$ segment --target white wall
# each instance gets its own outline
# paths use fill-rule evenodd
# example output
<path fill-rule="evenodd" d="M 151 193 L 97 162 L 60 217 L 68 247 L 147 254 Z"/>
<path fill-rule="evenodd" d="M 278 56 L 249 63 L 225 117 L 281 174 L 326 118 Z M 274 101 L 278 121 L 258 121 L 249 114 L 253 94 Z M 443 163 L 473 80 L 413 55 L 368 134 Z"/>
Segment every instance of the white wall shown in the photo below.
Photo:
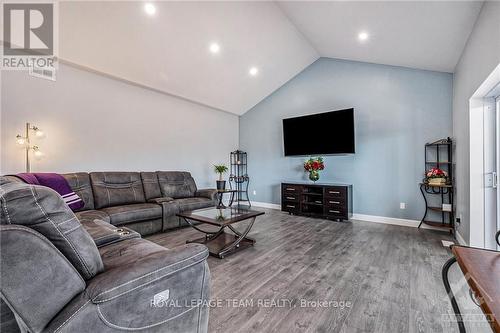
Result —
<path fill-rule="evenodd" d="M 500 62 L 500 2 L 487 1 L 484 5 L 454 73 L 453 121 L 453 131 L 456 142 L 456 164 L 457 216 L 462 216 L 462 222 L 458 229 L 458 231 L 465 241 L 469 242 L 471 220 L 475 217 L 470 215 L 470 205 L 469 198 L 470 186 L 469 153 L 469 100 L 481 84 Z"/>
<path fill-rule="evenodd" d="M 160 170 L 186 170 L 192 172 L 200 187 L 213 186 L 216 176 L 212 170 L 212 165 L 219 162 L 228 163 L 229 153 L 238 147 L 238 117 L 233 115 L 86 71 L 65 65 L 60 65 L 56 82 L 31 77 L 24 71 L 3 71 L 1 83 L 1 174 L 24 172 L 24 157 L 22 147 L 16 145 L 15 136 L 23 133 L 26 121 L 41 127 L 47 134 L 46 138 L 35 142 L 45 154 L 44 158 L 33 162 L 33 171 L 46 172 L 96 171 L 115 170 L 149 171 Z"/>

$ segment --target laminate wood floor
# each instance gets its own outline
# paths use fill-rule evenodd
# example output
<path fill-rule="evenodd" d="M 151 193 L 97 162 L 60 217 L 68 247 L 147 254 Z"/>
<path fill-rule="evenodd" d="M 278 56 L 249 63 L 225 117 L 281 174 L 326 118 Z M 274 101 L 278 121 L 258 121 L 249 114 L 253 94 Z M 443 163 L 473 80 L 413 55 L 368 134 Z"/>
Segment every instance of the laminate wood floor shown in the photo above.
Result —
<path fill-rule="evenodd" d="M 441 240 L 451 240 L 450 235 L 443 232 L 357 221 L 339 222 L 290 215 L 276 210 L 256 208 L 265 211 L 266 215 L 258 217 L 249 236 L 258 240 L 254 247 L 245 249 L 221 260 L 212 257 L 208 259 L 212 280 L 212 299 L 221 305 L 210 309 L 209 332 L 392 332 L 459 332 L 456 323 L 448 319 L 452 310 L 441 280 L 441 267 L 451 255 L 450 250 L 442 246 Z M 148 237 L 151 241 L 170 248 L 184 243 L 189 239 L 199 238 L 200 234 L 191 227 Z M 457 294 L 469 313 L 482 314 L 468 299 L 465 287 Z M 488 324 L 480 319 L 467 332 L 490 332 Z M 457 268 L 450 273 L 459 288 L 463 279 Z M 235 225 L 241 230 L 244 225 Z"/>

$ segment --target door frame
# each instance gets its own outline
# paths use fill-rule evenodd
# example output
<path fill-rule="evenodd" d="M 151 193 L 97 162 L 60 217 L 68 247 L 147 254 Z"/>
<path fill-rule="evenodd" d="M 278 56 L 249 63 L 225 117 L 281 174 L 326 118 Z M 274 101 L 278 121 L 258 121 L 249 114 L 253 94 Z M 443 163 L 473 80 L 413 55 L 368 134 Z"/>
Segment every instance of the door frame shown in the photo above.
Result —
<path fill-rule="evenodd" d="M 500 63 L 469 99 L 469 152 L 470 189 L 469 214 L 469 246 L 485 248 L 485 184 L 484 180 L 485 176 L 484 153 L 484 108 L 489 106 L 488 100 L 490 92 L 500 83 Z"/>

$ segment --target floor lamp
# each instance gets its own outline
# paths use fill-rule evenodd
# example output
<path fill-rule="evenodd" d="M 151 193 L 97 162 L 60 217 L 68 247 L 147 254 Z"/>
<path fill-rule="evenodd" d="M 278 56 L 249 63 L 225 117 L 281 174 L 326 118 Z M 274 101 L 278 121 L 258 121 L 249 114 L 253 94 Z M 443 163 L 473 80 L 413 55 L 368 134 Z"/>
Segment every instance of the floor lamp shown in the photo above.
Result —
<path fill-rule="evenodd" d="M 43 154 L 37 145 L 31 145 L 31 132 L 34 132 L 35 137 L 42 138 L 44 135 L 43 131 L 42 131 L 36 126 L 31 125 L 30 123 L 26 123 L 25 131 L 25 135 L 23 136 L 19 134 L 16 136 L 16 140 L 19 145 L 25 146 L 26 171 L 27 172 L 31 172 L 30 150 L 31 152 L 32 150 L 35 157 L 41 157 Z"/>

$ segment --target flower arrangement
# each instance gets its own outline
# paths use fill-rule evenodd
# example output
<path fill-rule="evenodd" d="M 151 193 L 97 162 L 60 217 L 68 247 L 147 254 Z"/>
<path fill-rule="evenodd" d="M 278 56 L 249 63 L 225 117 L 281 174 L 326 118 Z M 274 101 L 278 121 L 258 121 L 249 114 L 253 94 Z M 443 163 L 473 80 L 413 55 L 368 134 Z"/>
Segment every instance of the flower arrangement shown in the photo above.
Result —
<path fill-rule="evenodd" d="M 315 181 L 319 180 L 319 171 L 324 170 L 325 166 L 322 157 L 318 157 L 314 158 L 311 158 L 304 162 L 304 170 L 308 172 L 309 172 L 309 179 L 315 182 Z"/>
<path fill-rule="evenodd" d="M 439 168 L 432 168 L 426 172 L 426 181 L 430 184 L 444 184 L 446 183 L 447 173 L 443 170 Z"/>

